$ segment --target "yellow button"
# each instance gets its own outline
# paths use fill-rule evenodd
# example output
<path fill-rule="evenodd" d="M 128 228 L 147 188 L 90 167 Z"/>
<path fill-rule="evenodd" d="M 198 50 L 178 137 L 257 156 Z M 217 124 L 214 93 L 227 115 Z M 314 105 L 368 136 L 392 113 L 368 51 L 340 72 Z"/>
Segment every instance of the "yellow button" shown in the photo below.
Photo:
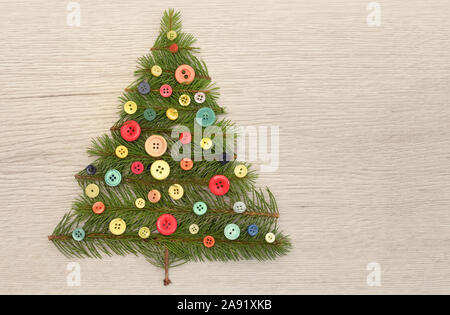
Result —
<path fill-rule="evenodd" d="M 202 139 L 200 144 L 202 148 L 202 149 L 207 150 L 211 148 L 213 144 L 212 140 L 209 138 L 206 137 Z"/>
<path fill-rule="evenodd" d="M 167 38 L 172 41 L 175 39 L 176 39 L 177 35 L 177 33 L 173 30 L 169 31 L 167 34 Z"/>
<path fill-rule="evenodd" d="M 116 148 L 115 153 L 117 157 L 121 158 L 125 158 L 128 154 L 128 150 L 125 146 L 121 145 L 117 147 Z"/>
<path fill-rule="evenodd" d="M 276 237 L 275 236 L 273 233 L 270 232 L 266 234 L 265 237 L 266 242 L 271 243 L 273 243 L 274 242 Z"/>
<path fill-rule="evenodd" d="M 154 162 L 153 162 L 150 169 L 150 172 L 153 177 L 158 180 L 163 180 L 169 176 L 170 172 L 170 167 L 168 163 L 163 160 L 158 160 Z"/>
<path fill-rule="evenodd" d="M 179 104 L 182 106 L 188 106 L 190 104 L 191 100 L 189 96 L 190 95 L 184 94 L 179 97 Z"/>
<path fill-rule="evenodd" d="M 191 224 L 189 227 L 189 232 L 192 234 L 197 234 L 199 231 L 199 226 L 196 224 Z"/>
<path fill-rule="evenodd" d="M 242 164 L 235 166 L 234 172 L 236 176 L 237 177 L 241 178 L 246 176 L 248 171 L 246 166 Z"/>
<path fill-rule="evenodd" d="M 181 185 L 177 184 L 174 184 L 170 186 L 168 191 L 171 198 L 175 200 L 181 199 L 184 193 L 184 190 Z"/>
<path fill-rule="evenodd" d="M 155 65 L 151 68 L 151 72 L 153 76 L 158 77 L 162 74 L 162 68 L 160 66 L 156 65 Z"/>
<path fill-rule="evenodd" d="M 168 119 L 172 120 L 176 120 L 178 117 L 178 112 L 177 110 L 173 108 L 168 108 L 166 112 L 166 117 L 167 115 Z"/>
<path fill-rule="evenodd" d="M 91 198 L 94 198 L 98 196 L 99 192 L 99 187 L 95 184 L 90 184 L 86 186 L 85 191 L 86 195 Z"/>
<path fill-rule="evenodd" d="M 124 104 L 124 111 L 129 114 L 134 114 L 137 110 L 137 105 L 136 103 L 132 101 L 129 101 Z"/>
<path fill-rule="evenodd" d="M 145 207 L 145 200 L 142 198 L 137 198 L 135 201 L 135 203 L 136 207 L 141 209 Z"/>
<path fill-rule="evenodd" d="M 150 236 L 151 233 L 149 228 L 147 227 L 141 227 L 138 232 L 138 234 L 141 238 L 146 239 Z"/>
<path fill-rule="evenodd" d="M 115 235 L 120 235 L 124 233 L 126 229 L 126 224 L 124 220 L 120 218 L 115 218 L 110 222 L 109 227 L 110 232 Z"/>

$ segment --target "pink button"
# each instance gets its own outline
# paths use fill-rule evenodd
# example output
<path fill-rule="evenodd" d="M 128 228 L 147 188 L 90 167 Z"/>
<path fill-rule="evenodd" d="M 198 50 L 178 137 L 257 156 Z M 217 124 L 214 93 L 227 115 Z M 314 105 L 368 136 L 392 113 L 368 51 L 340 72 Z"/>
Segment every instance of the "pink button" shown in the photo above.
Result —
<path fill-rule="evenodd" d="M 141 174 L 143 172 L 144 168 L 144 167 L 143 163 L 139 161 L 136 161 L 132 163 L 131 167 L 131 171 L 135 174 Z"/>
<path fill-rule="evenodd" d="M 189 132 L 182 132 L 180 135 L 180 142 L 183 144 L 189 144 L 191 142 L 192 138 L 191 133 Z"/>
<path fill-rule="evenodd" d="M 161 96 L 162 96 L 166 98 L 171 96 L 172 95 L 172 91 L 173 91 L 171 86 L 167 84 L 165 84 L 160 87 L 160 92 Z"/>

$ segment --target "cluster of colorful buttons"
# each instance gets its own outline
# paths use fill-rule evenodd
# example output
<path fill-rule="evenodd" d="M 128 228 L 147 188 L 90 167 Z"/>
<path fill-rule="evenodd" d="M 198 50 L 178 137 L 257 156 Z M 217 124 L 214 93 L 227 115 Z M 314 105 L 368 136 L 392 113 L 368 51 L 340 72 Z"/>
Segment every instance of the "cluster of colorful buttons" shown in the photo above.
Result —
<path fill-rule="evenodd" d="M 209 188 L 212 193 L 219 196 L 224 195 L 228 192 L 230 187 L 230 183 L 227 177 L 223 175 L 215 175 L 210 179 L 209 184 Z"/>
<path fill-rule="evenodd" d="M 138 232 L 139 237 L 143 238 L 141 239 L 146 239 L 150 236 L 151 232 L 149 228 L 147 227 L 141 227 Z"/>
<path fill-rule="evenodd" d="M 175 120 L 177 119 L 179 115 L 178 116 L 178 111 L 174 108 L 168 108 L 166 112 L 166 115 L 169 120 Z"/>
<path fill-rule="evenodd" d="M 174 216 L 169 214 L 163 214 L 157 219 L 156 224 L 157 230 L 163 235 L 168 235 L 173 234 L 176 230 L 177 226 L 177 222 Z"/>
<path fill-rule="evenodd" d="M 270 232 L 266 234 L 265 237 L 266 242 L 271 243 L 273 243 L 275 240 L 275 235 L 272 233 Z"/>
<path fill-rule="evenodd" d="M 156 77 L 159 77 L 162 73 L 162 68 L 160 66 L 156 65 L 154 65 L 153 67 L 152 65 L 151 71 L 152 75 Z"/>
<path fill-rule="evenodd" d="M 148 82 L 144 81 L 140 83 L 139 82 L 138 89 L 139 93 L 143 94 L 144 95 L 149 93 L 150 91 L 150 86 Z"/>
<path fill-rule="evenodd" d="M 167 178 L 170 173 L 170 167 L 168 163 L 163 160 L 158 160 L 154 162 L 153 162 L 150 169 L 150 172 L 153 177 L 158 180 L 163 180 Z"/>
<path fill-rule="evenodd" d="M 184 193 L 184 190 L 182 186 L 178 184 L 173 184 L 169 187 L 168 191 L 169 195 L 173 200 L 177 200 L 181 199 Z"/>
<path fill-rule="evenodd" d="M 139 138 L 141 131 L 140 125 L 135 121 L 133 120 L 129 120 L 124 123 L 120 129 L 120 132 L 123 139 L 129 142 L 137 140 Z"/>
<path fill-rule="evenodd" d="M 189 96 L 190 95 L 184 94 L 182 94 L 179 98 L 179 104 L 182 106 L 188 106 L 190 104 L 191 100 Z"/>
<path fill-rule="evenodd" d="M 203 137 L 200 143 L 200 145 L 203 150 L 207 150 L 211 149 L 212 145 L 213 147 L 213 142 L 210 138 L 206 137 L 204 139 Z"/>
<path fill-rule="evenodd" d="M 95 184 L 88 184 L 85 189 L 85 193 L 88 197 L 93 198 L 97 197 L 99 194 L 99 187 Z"/>
<path fill-rule="evenodd" d="M 148 154 L 153 157 L 159 157 L 163 155 L 166 152 L 167 148 L 167 142 L 164 137 L 163 137 L 159 135 L 152 135 L 146 140 L 145 145 L 145 149 Z"/>
<path fill-rule="evenodd" d="M 194 101 L 195 99 L 196 103 L 201 104 L 205 102 L 206 98 L 206 96 L 204 92 L 197 92 L 194 96 Z"/>
<path fill-rule="evenodd" d="M 139 161 L 136 161 L 131 164 L 131 171 L 135 174 L 141 174 L 144 170 L 144 165 L 143 163 Z"/>
<path fill-rule="evenodd" d="M 148 194 L 148 198 L 151 203 L 158 203 L 161 198 L 161 193 L 156 189 L 152 189 L 154 190 L 150 190 Z"/>
<path fill-rule="evenodd" d="M 100 214 L 104 212 L 105 210 L 105 206 L 103 202 L 99 201 L 95 203 L 94 203 L 92 207 L 93 212 L 96 214 Z"/>
<path fill-rule="evenodd" d="M 199 226 L 196 224 L 191 224 L 189 227 L 189 232 L 192 234 L 197 234 L 199 231 Z"/>
<path fill-rule="evenodd" d="M 240 228 L 235 224 L 229 224 L 225 226 L 224 230 L 224 234 L 226 238 L 230 240 L 234 240 L 238 238 L 240 234 Z"/>
<path fill-rule="evenodd" d="M 145 200 L 142 198 L 137 198 L 135 201 L 135 206 L 140 209 L 141 209 L 145 207 Z"/>
<path fill-rule="evenodd" d="M 195 121 L 200 125 L 204 127 L 210 126 L 215 122 L 216 118 L 214 111 L 210 108 L 206 107 L 202 107 L 197 111 L 196 115 L 196 119 Z"/>
<path fill-rule="evenodd" d="M 198 215 L 202 215 L 206 213 L 207 209 L 207 205 L 203 202 L 202 201 L 198 201 L 193 205 L 193 209 L 194 213 Z"/>
<path fill-rule="evenodd" d="M 236 177 L 241 178 L 245 177 L 247 175 L 248 171 L 246 166 L 242 164 L 235 166 L 234 172 L 236 176 Z"/>
<path fill-rule="evenodd" d="M 189 158 L 183 158 L 180 162 L 180 166 L 183 170 L 187 171 L 192 169 L 193 165 L 193 161 Z"/>
<path fill-rule="evenodd" d="M 180 142 L 183 144 L 189 144 L 191 142 L 192 138 L 192 136 L 190 132 L 183 132 L 181 133 L 180 134 Z"/>
<path fill-rule="evenodd" d="M 172 41 L 173 41 L 175 38 L 176 40 L 177 34 L 174 30 L 170 30 L 172 31 L 167 32 L 167 38 Z"/>
<path fill-rule="evenodd" d="M 109 227 L 110 232 L 114 235 L 120 235 L 124 233 L 126 229 L 126 224 L 124 220 L 120 218 L 115 218 L 110 222 Z"/>
<path fill-rule="evenodd" d="M 242 213 L 246 211 L 246 206 L 243 202 L 239 201 L 234 203 L 233 208 L 234 212 L 238 213 Z"/>
<path fill-rule="evenodd" d="M 172 87 L 170 85 L 166 84 L 165 84 L 160 87 L 160 92 L 161 96 L 165 97 L 166 98 L 171 96 L 173 91 Z"/>
<path fill-rule="evenodd" d="M 119 146 L 117 146 L 115 152 L 116 156 L 120 158 L 125 158 L 128 154 L 128 150 L 125 146 L 121 145 Z"/>
<path fill-rule="evenodd" d="M 178 52 L 179 47 L 178 46 L 175 42 L 174 44 L 173 44 L 169 46 L 169 50 L 171 53 L 175 53 Z"/>
<path fill-rule="evenodd" d="M 210 248 L 214 246 L 215 242 L 215 241 L 214 237 L 210 236 L 205 236 L 203 240 L 203 243 L 205 247 Z"/>
<path fill-rule="evenodd" d="M 124 111 L 128 114 L 134 114 L 137 110 L 137 105 L 136 103 L 132 101 L 129 101 L 124 104 Z"/>
<path fill-rule="evenodd" d="M 183 64 L 185 65 L 181 65 L 176 69 L 175 74 L 175 78 L 179 84 L 189 84 L 193 81 L 195 77 L 195 73 L 194 69 L 191 66 Z"/>
<path fill-rule="evenodd" d="M 144 118 L 148 121 L 152 121 L 156 118 L 156 114 L 155 110 L 151 108 L 147 108 L 144 112 Z"/>
<path fill-rule="evenodd" d="M 122 177 L 119 171 L 113 169 L 107 171 L 104 178 L 107 185 L 114 187 L 120 184 Z"/>
<path fill-rule="evenodd" d="M 252 224 L 248 226 L 247 231 L 250 236 L 254 236 L 257 235 L 257 234 L 259 230 L 258 226 L 254 224 Z"/>
<path fill-rule="evenodd" d="M 82 241 L 84 239 L 85 235 L 85 231 L 81 228 L 77 228 L 72 232 L 72 236 L 74 240 L 78 241 Z"/>
<path fill-rule="evenodd" d="M 92 175 L 94 175 L 96 172 L 96 167 L 92 165 L 88 165 L 86 168 L 86 170 L 87 174 Z"/>

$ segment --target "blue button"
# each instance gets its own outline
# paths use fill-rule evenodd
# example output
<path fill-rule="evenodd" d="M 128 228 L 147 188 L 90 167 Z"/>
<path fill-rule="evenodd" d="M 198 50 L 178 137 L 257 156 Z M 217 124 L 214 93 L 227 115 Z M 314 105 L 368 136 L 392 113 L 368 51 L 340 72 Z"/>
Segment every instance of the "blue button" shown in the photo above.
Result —
<path fill-rule="evenodd" d="M 252 224 L 248 226 L 247 231 L 250 236 L 254 236 L 258 233 L 259 229 L 257 225 L 253 224 Z"/>
<path fill-rule="evenodd" d="M 94 175 L 96 172 L 96 167 L 92 165 L 88 165 L 86 168 L 86 172 L 90 175 Z"/>
<path fill-rule="evenodd" d="M 121 181 L 122 178 L 120 172 L 114 169 L 113 170 L 109 170 L 105 175 L 105 180 L 106 184 L 113 187 L 119 185 Z"/>
<path fill-rule="evenodd" d="M 211 125 L 215 123 L 216 117 L 214 112 L 211 108 L 205 107 L 203 107 L 198 110 L 196 114 L 196 122 L 200 125 L 204 127 L 210 126 Z"/>
<path fill-rule="evenodd" d="M 151 121 L 155 119 L 156 118 L 156 114 L 155 110 L 151 108 L 147 108 L 144 112 L 144 117 L 147 121 Z"/>
<path fill-rule="evenodd" d="M 148 82 L 145 81 L 141 82 L 138 86 L 138 91 L 142 94 L 144 95 L 149 93 L 150 91 L 150 84 L 149 86 Z"/>
<path fill-rule="evenodd" d="M 224 234 L 226 238 L 230 240 L 234 240 L 238 238 L 240 234 L 240 228 L 235 224 L 228 224 L 224 229 Z"/>
<path fill-rule="evenodd" d="M 78 241 L 82 241 L 84 239 L 85 235 L 85 231 L 81 228 L 79 228 L 75 229 L 72 233 L 72 236 L 74 240 Z"/>
<path fill-rule="evenodd" d="M 197 202 L 193 205 L 193 209 L 194 213 L 198 215 L 202 215 L 206 213 L 207 209 L 207 205 L 204 202 L 200 201 L 198 202 Z"/>

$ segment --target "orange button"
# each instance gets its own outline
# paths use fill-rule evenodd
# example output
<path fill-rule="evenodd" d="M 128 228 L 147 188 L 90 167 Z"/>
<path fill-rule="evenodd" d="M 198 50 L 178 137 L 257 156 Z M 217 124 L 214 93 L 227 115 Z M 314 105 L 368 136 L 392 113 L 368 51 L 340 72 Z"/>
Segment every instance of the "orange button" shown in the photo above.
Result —
<path fill-rule="evenodd" d="M 203 242 L 204 246 L 209 248 L 213 246 L 214 246 L 215 242 L 215 241 L 214 237 L 210 236 L 206 236 L 203 240 Z"/>
<path fill-rule="evenodd" d="M 157 203 L 161 198 L 161 194 L 158 190 L 154 189 L 150 191 L 149 190 L 148 197 L 149 201 L 153 203 Z"/>
<path fill-rule="evenodd" d="M 165 139 L 162 136 L 158 135 L 152 135 L 146 140 L 145 145 L 145 149 L 148 154 L 153 157 L 158 157 L 162 155 L 166 152 L 167 148 L 167 143 Z"/>
<path fill-rule="evenodd" d="M 195 72 L 193 68 L 191 66 L 187 65 L 181 65 L 176 69 L 175 73 L 175 77 L 178 82 L 182 84 L 189 84 L 194 80 L 195 76 Z"/>
<path fill-rule="evenodd" d="M 193 161 L 189 158 L 183 158 L 180 162 L 180 166 L 182 169 L 187 171 L 188 170 L 192 169 L 193 165 Z"/>
<path fill-rule="evenodd" d="M 93 212 L 97 214 L 100 214 L 104 212 L 105 208 L 105 206 L 103 202 L 99 201 L 95 203 L 94 203 L 92 207 Z"/>

